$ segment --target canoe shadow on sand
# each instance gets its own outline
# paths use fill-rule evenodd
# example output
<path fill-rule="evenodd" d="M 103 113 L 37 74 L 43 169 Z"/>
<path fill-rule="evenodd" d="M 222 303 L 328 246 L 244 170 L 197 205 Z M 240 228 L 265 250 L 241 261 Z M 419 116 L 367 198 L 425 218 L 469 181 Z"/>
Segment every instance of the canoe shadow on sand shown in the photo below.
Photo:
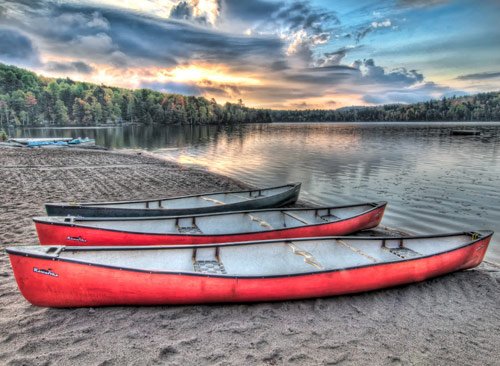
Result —
<path fill-rule="evenodd" d="M 312 364 L 345 361 L 360 363 L 384 364 L 396 361 L 424 363 L 431 360 L 446 363 L 452 362 L 479 363 L 459 353 L 466 345 L 481 352 L 481 361 L 491 360 L 498 337 L 495 332 L 499 320 L 496 294 L 500 289 L 500 270 L 482 265 L 480 270 L 468 270 L 417 283 L 364 293 L 324 298 L 278 302 L 138 307 L 117 307 L 58 309 L 37 308 L 25 302 L 24 311 L 16 322 L 23 332 L 15 334 L 16 345 L 21 345 L 13 356 L 18 360 L 28 360 L 75 361 L 110 364 L 136 360 L 138 364 L 199 362 L 228 363 L 244 358 L 247 364 Z M 54 353 L 54 345 L 65 344 L 64 352 Z M 111 346 L 117 348 L 116 353 L 103 352 Z M 44 332 L 44 337 L 33 338 L 30 334 Z M 411 348 L 406 344 L 411 340 Z"/>

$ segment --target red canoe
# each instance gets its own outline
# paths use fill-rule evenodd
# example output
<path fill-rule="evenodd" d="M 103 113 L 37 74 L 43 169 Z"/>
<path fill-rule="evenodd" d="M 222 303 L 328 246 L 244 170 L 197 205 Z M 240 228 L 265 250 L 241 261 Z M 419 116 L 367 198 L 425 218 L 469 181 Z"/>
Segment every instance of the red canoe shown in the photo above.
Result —
<path fill-rule="evenodd" d="M 94 246 L 122 246 L 192 244 L 207 244 L 291 238 L 345 235 L 361 230 L 375 227 L 380 223 L 386 206 L 386 202 L 379 202 L 345 206 L 308 209 L 273 209 L 174 217 L 142 218 L 87 218 L 54 216 L 33 218 L 41 245 Z"/>
<path fill-rule="evenodd" d="M 420 281 L 459 270 L 473 268 L 482 262 L 493 232 L 485 231 L 422 237 L 376 238 L 333 237 L 250 243 L 236 243 L 207 246 L 125 247 L 106 247 L 24 246 L 6 248 L 20 291 L 27 300 L 36 306 L 65 307 L 132 305 L 185 304 L 223 302 L 247 302 L 285 300 L 347 294 L 378 289 Z"/>

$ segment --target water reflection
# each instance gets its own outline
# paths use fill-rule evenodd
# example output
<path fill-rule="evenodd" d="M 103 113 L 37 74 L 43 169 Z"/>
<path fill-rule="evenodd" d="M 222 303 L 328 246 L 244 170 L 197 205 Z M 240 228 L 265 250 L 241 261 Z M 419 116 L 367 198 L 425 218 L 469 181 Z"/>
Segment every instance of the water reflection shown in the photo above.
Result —
<path fill-rule="evenodd" d="M 389 205 L 383 224 L 390 226 L 398 226 L 419 233 L 432 233 L 479 228 L 489 228 L 498 231 L 488 258 L 500 262 L 500 248 L 495 248 L 500 242 L 500 193 L 497 180 L 500 175 L 500 125 L 491 123 L 473 127 L 482 131 L 482 136 L 450 136 L 452 128 L 464 128 L 464 124 L 427 124 L 421 123 L 395 124 L 365 123 L 361 124 L 267 124 L 230 127 L 208 126 L 174 126 L 159 129 L 132 127 L 106 129 L 66 130 L 25 130 L 17 133 L 32 136 L 87 136 L 96 139 L 97 144 L 115 148 L 141 148 L 155 151 L 165 157 L 182 163 L 202 166 L 212 171 L 234 177 L 255 185 L 264 186 L 299 181 L 303 182 L 302 198 L 320 204 L 340 204 L 373 200 L 388 200 Z"/>

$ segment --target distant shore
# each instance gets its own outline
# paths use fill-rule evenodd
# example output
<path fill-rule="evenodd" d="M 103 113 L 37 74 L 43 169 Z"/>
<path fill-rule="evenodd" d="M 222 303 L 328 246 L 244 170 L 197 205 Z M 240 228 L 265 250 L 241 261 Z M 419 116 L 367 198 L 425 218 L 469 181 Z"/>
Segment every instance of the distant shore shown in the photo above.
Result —
<path fill-rule="evenodd" d="M 95 365 L 150 364 L 221 364 L 269 365 L 366 364 L 376 365 L 395 364 L 459 364 L 478 365 L 495 364 L 498 360 L 498 345 L 500 341 L 500 268 L 489 264 L 417 284 L 351 296 L 271 303 L 197 306 L 121 307 L 89 309 L 48 309 L 31 306 L 19 293 L 6 255 L 2 249 L 0 256 L 0 326 L 3 330 L 0 340 L 0 364 L 91 364 Z M 70 149 L 0 149 L 0 247 L 37 244 L 36 233 L 30 217 L 44 214 L 43 203 L 49 201 L 112 200 L 168 196 L 243 188 L 244 184 L 232 179 L 158 159 L 146 153 L 125 153 Z"/>

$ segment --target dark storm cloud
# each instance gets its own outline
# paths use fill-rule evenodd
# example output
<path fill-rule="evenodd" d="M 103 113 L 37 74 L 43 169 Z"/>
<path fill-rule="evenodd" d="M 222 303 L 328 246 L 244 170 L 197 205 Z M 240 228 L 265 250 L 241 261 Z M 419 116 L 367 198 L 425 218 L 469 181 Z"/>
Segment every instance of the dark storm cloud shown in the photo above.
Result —
<path fill-rule="evenodd" d="M 0 60 L 6 62 L 15 62 L 20 64 L 33 66 L 39 64 L 39 59 L 38 52 L 35 48 L 30 38 L 14 29 L 4 28 L 0 28 Z"/>
<path fill-rule="evenodd" d="M 73 62 L 48 62 L 44 65 L 46 70 L 50 71 L 70 73 L 74 72 L 84 74 L 89 74 L 93 72 L 94 68 L 87 64 L 83 62 L 79 61 Z"/>
<path fill-rule="evenodd" d="M 354 47 L 343 47 L 334 51 L 324 53 L 322 57 L 321 57 L 316 61 L 316 65 L 320 67 L 334 66 L 338 66 L 348 53 L 354 50 L 361 48 L 361 46 Z"/>
<path fill-rule="evenodd" d="M 198 23 L 205 25 L 208 25 L 209 22 L 205 16 L 194 16 L 195 12 L 193 6 L 186 1 L 181 1 L 174 5 L 171 10 L 170 14 L 170 18 L 175 19 L 190 21 Z M 217 5 L 219 12 L 221 5 L 219 1 Z"/>
<path fill-rule="evenodd" d="M 298 30 L 302 29 L 307 30 L 312 30 L 318 34 L 326 31 L 329 25 L 340 23 L 335 13 L 335 12 L 318 9 L 312 7 L 307 2 L 297 2 L 285 5 L 272 17 L 286 25 L 292 30 Z"/>
<path fill-rule="evenodd" d="M 270 16 L 281 8 L 285 6 L 285 2 L 273 2 L 258 0 L 249 1 L 235 0 L 224 0 L 222 4 L 222 9 L 227 16 L 231 19 L 235 18 L 240 20 L 249 21 L 260 21 Z"/>
<path fill-rule="evenodd" d="M 189 4 L 185 1 L 181 1 L 181 2 L 173 6 L 170 13 L 170 17 L 176 19 L 181 19 L 188 20 L 192 19 L 193 15 L 193 10 L 190 4 Z"/>
<path fill-rule="evenodd" d="M 481 73 L 478 73 L 462 75 L 457 77 L 456 79 L 459 80 L 485 80 L 495 78 L 500 78 L 500 72 L 485 72 Z"/>
<path fill-rule="evenodd" d="M 81 58 L 88 56 L 98 62 L 108 62 L 116 66 L 124 66 L 132 64 L 167 66 L 173 66 L 180 62 L 198 60 L 239 64 L 242 60 L 265 63 L 279 59 L 283 43 L 278 38 L 236 36 L 170 19 L 161 19 L 111 8 L 96 8 L 83 5 L 63 5 L 47 2 L 43 12 L 26 6 L 22 17 L 9 20 L 23 30 L 37 38 L 49 52 Z"/>

